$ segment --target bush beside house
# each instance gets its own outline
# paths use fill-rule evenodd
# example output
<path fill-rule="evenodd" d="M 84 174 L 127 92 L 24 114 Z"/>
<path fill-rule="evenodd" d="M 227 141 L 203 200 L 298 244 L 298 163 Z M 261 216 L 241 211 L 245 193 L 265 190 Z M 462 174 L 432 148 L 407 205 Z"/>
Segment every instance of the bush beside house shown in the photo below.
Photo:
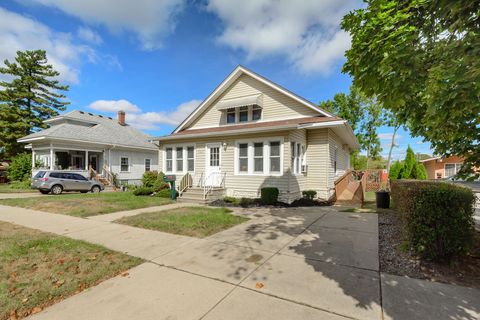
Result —
<path fill-rule="evenodd" d="M 32 171 L 32 158 L 31 154 L 26 153 L 22 153 L 14 157 L 11 162 L 7 170 L 8 179 L 11 181 L 28 181 L 31 179 Z"/>
<path fill-rule="evenodd" d="M 399 179 L 408 179 L 427 180 L 427 174 L 425 166 L 422 164 L 417 162 L 413 150 L 408 146 L 405 159 L 403 162 L 399 161 L 394 162 L 390 168 L 389 173 L 389 178 L 391 181 Z"/>
<path fill-rule="evenodd" d="M 401 216 L 405 234 L 410 246 L 420 257 L 436 261 L 442 261 L 467 254 L 471 248 L 474 240 L 474 220 L 473 220 L 475 197 L 471 190 L 464 187 L 443 182 L 404 180 L 392 181 L 392 196 L 395 207 Z"/>

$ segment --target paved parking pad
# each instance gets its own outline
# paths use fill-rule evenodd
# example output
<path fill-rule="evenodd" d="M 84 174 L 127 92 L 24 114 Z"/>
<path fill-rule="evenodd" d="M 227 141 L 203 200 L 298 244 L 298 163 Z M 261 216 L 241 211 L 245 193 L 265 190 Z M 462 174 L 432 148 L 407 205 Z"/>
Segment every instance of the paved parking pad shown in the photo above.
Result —
<path fill-rule="evenodd" d="M 277 255 L 269 260 L 239 285 L 243 287 L 294 301 L 324 310 L 359 319 L 381 319 L 380 294 L 379 288 L 380 284 L 377 272 L 355 268 L 339 266 L 320 261 L 299 259 L 294 257 Z"/>

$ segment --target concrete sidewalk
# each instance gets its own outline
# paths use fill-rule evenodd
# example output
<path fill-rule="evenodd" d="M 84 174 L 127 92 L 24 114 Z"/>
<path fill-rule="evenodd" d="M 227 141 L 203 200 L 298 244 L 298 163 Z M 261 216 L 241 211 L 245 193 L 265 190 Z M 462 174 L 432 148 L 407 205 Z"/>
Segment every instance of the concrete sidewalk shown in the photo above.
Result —
<path fill-rule="evenodd" d="M 109 248 L 147 259 L 146 263 L 130 270 L 127 277 L 118 276 L 63 301 L 33 316 L 32 319 L 194 319 L 379 319 L 478 319 L 480 315 L 480 290 L 382 274 L 378 270 L 378 215 L 339 212 L 335 207 L 235 210 L 236 214 L 247 216 L 249 221 L 204 239 L 179 236 L 91 219 L 85 219 L 18 208 L 0 206 L 0 220 L 6 221 L 103 245 Z"/>

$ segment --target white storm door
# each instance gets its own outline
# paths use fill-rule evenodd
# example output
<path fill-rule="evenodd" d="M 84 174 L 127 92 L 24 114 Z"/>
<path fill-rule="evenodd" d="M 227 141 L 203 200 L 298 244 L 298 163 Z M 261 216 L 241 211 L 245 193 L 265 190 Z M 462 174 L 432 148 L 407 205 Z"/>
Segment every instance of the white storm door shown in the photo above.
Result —
<path fill-rule="evenodd" d="M 206 148 L 205 185 L 208 186 L 220 186 L 221 184 L 222 177 L 220 164 L 221 162 L 221 143 L 216 143 L 214 144 L 206 144 Z"/>

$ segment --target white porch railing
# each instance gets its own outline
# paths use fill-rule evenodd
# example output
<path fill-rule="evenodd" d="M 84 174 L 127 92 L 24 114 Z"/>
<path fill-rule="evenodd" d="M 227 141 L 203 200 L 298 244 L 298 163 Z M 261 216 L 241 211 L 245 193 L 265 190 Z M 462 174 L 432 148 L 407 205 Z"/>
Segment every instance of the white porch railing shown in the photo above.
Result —
<path fill-rule="evenodd" d="M 178 186 L 178 190 L 180 195 L 185 192 L 188 188 L 195 186 L 199 188 L 203 189 L 203 198 L 205 199 L 211 190 L 215 188 L 224 188 L 225 184 L 226 174 L 225 172 L 213 172 L 207 175 L 203 172 L 195 174 L 186 173 L 180 180 Z"/>
<path fill-rule="evenodd" d="M 214 188 L 223 188 L 224 186 L 226 176 L 226 172 L 222 173 L 223 172 L 213 172 L 208 175 L 206 175 L 203 184 L 203 197 L 205 200 L 207 196 L 210 191 Z"/>

